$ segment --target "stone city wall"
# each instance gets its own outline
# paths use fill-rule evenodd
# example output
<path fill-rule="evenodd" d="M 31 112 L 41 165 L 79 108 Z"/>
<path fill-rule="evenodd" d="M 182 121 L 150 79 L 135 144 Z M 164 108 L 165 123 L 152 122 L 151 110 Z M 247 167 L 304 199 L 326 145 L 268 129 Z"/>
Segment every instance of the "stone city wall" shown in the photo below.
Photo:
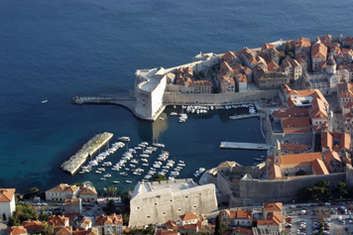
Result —
<path fill-rule="evenodd" d="M 299 190 L 305 187 L 308 187 L 313 185 L 319 181 L 329 181 L 333 185 L 341 181 L 345 181 L 347 175 L 343 172 L 344 173 L 335 173 L 327 175 L 309 176 L 300 177 L 291 179 L 275 180 L 246 179 L 240 182 L 240 199 L 242 199 L 244 205 L 249 205 L 256 204 L 268 201 L 280 201 L 287 202 L 296 199 Z"/>
<path fill-rule="evenodd" d="M 199 104 L 208 105 L 213 105 L 232 104 L 248 102 L 257 101 L 262 98 L 269 99 L 278 96 L 278 89 L 271 90 L 260 90 L 250 91 L 239 93 L 228 93 L 206 94 L 183 94 L 175 92 L 164 92 L 164 105 L 195 105 Z"/>

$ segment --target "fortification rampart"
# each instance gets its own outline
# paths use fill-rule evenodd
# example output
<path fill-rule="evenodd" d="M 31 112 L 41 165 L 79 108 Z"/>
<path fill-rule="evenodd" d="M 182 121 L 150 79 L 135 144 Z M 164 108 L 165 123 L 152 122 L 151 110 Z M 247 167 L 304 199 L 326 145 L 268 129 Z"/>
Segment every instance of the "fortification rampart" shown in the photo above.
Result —
<path fill-rule="evenodd" d="M 248 205 L 257 204 L 261 202 L 272 201 L 280 201 L 287 202 L 296 199 L 300 189 L 311 186 L 320 181 L 329 181 L 333 185 L 341 181 L 345 181 L 346 174 L 344 173 L 337 173 L 326 175 L 320 175 L 306 176 L 289 179 L 273 180 L 248 179 L 240 181 L 240 185 L 239 196 L 242 201 L 244 205 Z"/>
<path fill-rule="evenodd" d="M 185 94 L 174 92 L 164 92 L 164 98 L 163 103 L 166 105 L 191 105 L 195 104 L 212 105 L 233 104 L 246 102 L 257 101 L 261 99 L 269 99 L 278 96 L 279 89 L 274 89 L 272 90 L 258 90 L 239 93 L 227 93 L 205 94 Z"/>

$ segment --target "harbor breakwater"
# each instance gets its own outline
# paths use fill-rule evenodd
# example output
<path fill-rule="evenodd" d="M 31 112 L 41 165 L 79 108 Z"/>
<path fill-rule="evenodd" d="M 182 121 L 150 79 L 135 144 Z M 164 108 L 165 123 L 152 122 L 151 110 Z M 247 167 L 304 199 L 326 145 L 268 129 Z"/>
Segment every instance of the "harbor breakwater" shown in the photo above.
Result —
<path fill-rule="evenodd" d="M 74 175 L 82 165 L 86 162 L 87 158 L 91 156 L 95 153 L 106 144 L 107 144 L 112 137 L 113 137 L 113 133 L 105 132 L 96 135 L 92 138 L 86 143 L 85 143 L 77 153 L 73 155 L 66 161 L 61 165 L 61 167 L 64 171 L 68 172 L 72 175 Z"/>

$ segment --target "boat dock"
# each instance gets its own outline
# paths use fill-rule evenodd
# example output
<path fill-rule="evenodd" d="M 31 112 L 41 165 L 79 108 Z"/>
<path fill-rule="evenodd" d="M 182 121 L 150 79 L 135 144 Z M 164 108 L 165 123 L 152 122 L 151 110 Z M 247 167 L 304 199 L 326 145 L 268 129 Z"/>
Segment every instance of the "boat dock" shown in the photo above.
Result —
<path fill-rule="evenodd" d="M 251 114 L 237 115 L 229 116 L 229 119 L 235 120 L 244 119 L 256 117 L 258 117 L 261 115 L 258 113 L 253 113 L 255 114 Z"/>
<path fill-rule="evenodd" d="M 252 143 L 240 142 L 232 142 L 222 141 L 220 144 L 220 148 L 231 149 L 243 149 L 260 150 L 266 150 L 270 149 L 271 146 L 267 144 Z"/>
<path fill-rule="evenodd" d="M 105 132 L 96 135 L 92 138 L 86 143 L 85 143 L 77 153 L 73 155 L 66 161 L 61 165 L 61 168 L 65 171 L 69 172 L 72 175 L 74 175 L 86 161 L 88 157 L 92 156 L 92 155 L 109 142 L 109 140 L 113 137 L 113 133 Z"/>

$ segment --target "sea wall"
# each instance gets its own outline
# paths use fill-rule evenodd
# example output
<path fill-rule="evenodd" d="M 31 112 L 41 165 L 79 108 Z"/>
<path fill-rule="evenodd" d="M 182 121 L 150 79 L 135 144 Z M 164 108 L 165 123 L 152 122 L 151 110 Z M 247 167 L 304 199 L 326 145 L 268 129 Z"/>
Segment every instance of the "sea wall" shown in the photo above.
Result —
<path fill-rule="evenodd" d="M 345 172 L 326 175 L 319 175 L 307 176 L 290 179 L 272 180 L 250 179 L 241 180 L 239 186 L 240 188 L 239 193 L 239 197 L 244 205 L 251 205 L 260 203 L 268 201 L 280 201 L 287 202 L 296 199 L 300 189 L 311 186 L 320 181 L 328 181 L 333 185 L 341 181 L 345 181 L 346 177 Z"/>
<path fill-rule="evenodd" d="M 163 99 L 165 105 L 194 105 L 198 104 L 209 105 L 214 105 L 231 104 L 256 101 L 260 99 L 269 99 L 278 96 L 279 89 L 274 89 L 272 90 L 257 90 L 238 93 L 227 93 L 205 94 L 184 94 L 176 92 L 165 92 L 164 95 L 164 101 Z"/>

